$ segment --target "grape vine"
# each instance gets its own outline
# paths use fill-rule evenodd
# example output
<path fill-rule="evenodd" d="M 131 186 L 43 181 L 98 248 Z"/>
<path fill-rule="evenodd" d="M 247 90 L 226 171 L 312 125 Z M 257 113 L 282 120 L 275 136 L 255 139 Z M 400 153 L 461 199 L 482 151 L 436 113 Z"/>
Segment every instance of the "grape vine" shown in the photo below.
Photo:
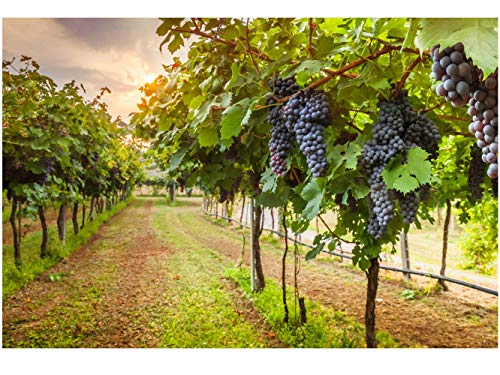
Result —
<path fill-rule="evenodd" d="M 434 123 L 424 115 L 415 113 L 408 100 L 408 95 L 407 91 L 401 91 L 393 101 L 379 101 L 379 121 L 373 124 L 372 129 L 373 138 L 367 142 L 363 148 L 362 164 L 368 175 L 368 181 L 370 188 L 370 215 L 368 231 L 375 239 L 380 239 L 386 231 L 388 224 L 394 219 L 395 199 L 399 201 L 404 224 L 410 224 L 415 220 L 421 195 L 414 191 L 404 194 L 389 190 L 383 180 L 382 172 L 395 155 L 400 155 L 404 157 L 409 149 L 416 147 L 420 147 L 429 153 L 431 159 L 437 157 L 438 143 L 441 137 Z M 422 191 L 423 195 L 427 191 Z"/>

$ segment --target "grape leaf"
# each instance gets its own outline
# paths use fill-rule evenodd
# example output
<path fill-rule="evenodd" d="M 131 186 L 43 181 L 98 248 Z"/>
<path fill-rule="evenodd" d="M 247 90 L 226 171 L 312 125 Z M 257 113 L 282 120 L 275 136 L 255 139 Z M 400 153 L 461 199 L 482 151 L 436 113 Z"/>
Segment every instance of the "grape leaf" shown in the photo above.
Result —
<path fill-rule="evenodd" d="M 405 194 L 416 189 L 421 185 L 430 182 L 432 174 L 432 164 L 427 160 L 428 153 L 420 148 L 416 147 L 409 150 L 407 154 L 407 158 L 408 162 L 405 164 L 402 163 L 402 157 L 398 156 L 392 159 L 390 163 L 387 165 L 382 173 L 382 176 L 386 185 L 390 189 L 394 189 Z"/>
<path fill-rule="evenodd" d="M 264 192 L 259 195 L 255 198 L 256 205 L 271 208 L 282 207 L 284 203 L 279 195 L 275 194 L 271 192 Z"/>
<path fill-rule="evenodd" d="M 184 38 L 179 34 L 177 34 L 173 41 L 169 44 L 168 48 L 171 53 L 173 53 L 177 51 L 180 47 L 184 46 Z"/>
<path fill-rule="evenodd" d="M 475 64 L 483 70 L 486 77 L 498 67 L 498 44 L 497 19 L 493 18 L 459 18 L 455 19 L 443 18 L 438 19 L 428 18 L 420 20 L 421 29 L 415 41 L 415 45 L 422 50 L 429 48 L 440 43 L 442 48 L 453 45 L 458 42 L 462 42 L 465 47 L 465 52 L 467 56 L 472 58 Z"/>
<path fill-rule="evenodd" d="M 308 261 L 315 258 L 323 249 L 325 244 L 322 242 L 321 242 L 318 244 L 311 250 L 307 253 L 306 252 L 305 260 Z"/>
<path fill-rule="evenodd" d="M 413 45 L 415 41 L 415 36 L 417 35 L 419 24 L 418 19 L 412 19 L 410 22 L 410 27 L 409 27 L 404 40 L 401 47 L 403 49 L 407 47 L 413 47 Z"/>
<path fill-rule="evenodd" d="M 226 93 L 222 93 L 220 96 L 220 100 L 221 100 L 220 104 L 222 107 L 226 107 L 230 105 L 232 98 L 233 94 L 230 92 Z"/>
<path fill-rule="evenodd" d="M 212 128 L 204 128 L 199 131 L 198 136 L 198 140 L 200 144 L 201 147 L 206 147 L 216 145 L 218 141 L 218 135 L 216 130 Z"/>
<path fill-rule="evenodd" d="M 225 110 L 223 113 L 223 117 L 221 123 L 221 139 L 228 139 L 239 134 L 241 130 L 241 123 L 244 117 L 246 112 L 246 108 L 238 105 L 233 105 Z"/>
<path fill-rule="evenodd" d="M 195 109 L 199 108 L 206 98 L 202 95 L 199 95 L 190 101 L 188 107 L 191 109 Z"/>
<path fill-rule="evenodd" d="M 355 169 L 357 165 L 358 158 L 362 151 L 362 147 L 358 144 L 353 142 L 350 142 L 347 147 L 344 156 L 346 169 Z"/>
<path fill-rule="evenodd" d="M 277 181 L 277 175 L 273 172 L 271 168 L 269 168 L 263 173 L 260 181 L 263 185 L 262 190 L 263 192 L 272 191 L 275 189 Z"/>
<path fill-rule="evenodd" d="M 173 170 L 174 169 L 178 167 L 182 161 L 188 150 L 189 149 L 184 148 L 182 149 L 180 149 L 171 156 L 169 162 L 169 168 Z"/>
<path fill-rule="evenodd" d="M 162 36 L 166 34 L 172 27 L 182 22 L 183 18 L 161 18 L 162 24 L 157 28 L 156 32 L 158 36 Z"/>
<path fill-rule="evenodd" d="M 172 124 L 172 118 L 163 113 L 160 116 L 158 123 L 158 127 L 159 131 L 165 131 L 169 130 Z"/>
<path fill-rule="evenodd" d="M 325 185 L 319 181 L 323 179 L 315 178 L 310 183 L 305 186 L 301 193 L 301 197 L 307 202 L 307 204 L 302 213 L 302 214 L 306 219 L 311 220 L 319 213 L 320 208 L 324 193 L 323 189 L 318 185 Z"/>

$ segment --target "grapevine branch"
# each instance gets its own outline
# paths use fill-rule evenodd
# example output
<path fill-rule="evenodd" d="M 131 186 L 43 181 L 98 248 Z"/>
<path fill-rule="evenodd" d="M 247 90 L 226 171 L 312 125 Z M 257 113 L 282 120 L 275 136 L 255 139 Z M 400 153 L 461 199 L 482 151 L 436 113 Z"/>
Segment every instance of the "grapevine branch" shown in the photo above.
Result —
<path fill-rule="evenodd" d="M 399 46 L 387 45 L 376 52 L 372 53 L 365 57 L 361 57 L 354 61 L 336 70 L 329 70 L 328 74 L 329 75 L 311 84 L 305 88 L 300 91 L 307 89 L 314 89 L 326 83 L 332 79 L 345 73 L 350 70 L 355 68 L 363 64 L 368 61 L 373 60 L 383 55 L 391 52 L 395 50 L 399 50 L 402 48 Z M 285 102 L 295 95 L 297 95 L 297 93 L 285 97 L 277 100 L 277 102 Z"/>
<path fill-rule="evenodd" d="M 258 74 L 260 75 L 260 70 L 257 64 L 251 51 L 251 48 L 249 40 L 249 30 L 248 28 L 249 18 L 247 18 L 246 25 L 246 47 L 248 52 L 249 52 L 252 62 L 255 67 Z"/>
<path fill-rule="evenodd" d="M 353 79 L 359 77 L 359 75 L 358 74 L 350 73 L 344 73 L 339 76 L 341 76 L 346 78 Z M 332 78 L 336 77 L 336 76 L 332 70 L 324 68 L 320 70 L 324 72 L 327 74 L 332 76 Z"/>
<path fill-rule="evenodd" d="M 314 58 L 315 54 L 315 51 L 313 47 L 312 46 L 312 36 L 315 26 L 312 20 L 312 18 L 309 18 L 309 24 L 308 22 L 309 28 L 309 37 L 308 52 L 310 57 L 313 58 Z"/>
<path fill-rule="evenodd" d="M 348 241 L 335 234 L 325 221 L 319 213 L 318 216 L 318 217 L 325 226 L 331 235 L 341 241 L 346 243 L 357 244 L 356 242 Z"/>
<path fill-rule="evenodd" d="M 404 86 L 406 81 L 411 73 L 421 61 L 422 59 L 420 55 L 418 55 L 414 61 L 412 63 L 405 71 L 400 81 L 397 82 L 396 88 L 392 95 L 392 99 L 393 98 L 397 97 L 399 93 L 400 93 Z"/>
<path fill-rule="evenodd" d="M 227 45 L 234 48 L 238 44 L 234 41 L 222 39 L 214 34 L 210 34 L 200 30 L 195 23 L 195 29 L 184 29 L 180 27 L 175 27 L 169 28 L 169 31 L 183 33 L 187 33 L 200 36 L 211 40 L 217 42 Z M 254 48 L 250 48 L 249 51 L 252 54 L 266 61 L 271 61 L 273 60 L 260 51 L 259 51 Z"/>
<path fill-rule="evenodd" d="M 424 109 L 419 111 L 419 113 L 425 113 L 430 112 L 438 108 L 439 108 L 445 104 L 446 104 L 446 101 L 444 100 L 439 103 L 429 108 Z"/>
<path fill-rule="evenodd" d="M 447 115 L 438 115 L 439 118 L 446 120 L 454 121 L 467 122 L 471 122 L 470 118 L 458 117 Z"/>
<path fill-rule="evenodd" d="M 351 122 L 347 124 L 350 128 L 351 127 L 360 133 L 362 133 L 362 130 L 353 123 Z"/>

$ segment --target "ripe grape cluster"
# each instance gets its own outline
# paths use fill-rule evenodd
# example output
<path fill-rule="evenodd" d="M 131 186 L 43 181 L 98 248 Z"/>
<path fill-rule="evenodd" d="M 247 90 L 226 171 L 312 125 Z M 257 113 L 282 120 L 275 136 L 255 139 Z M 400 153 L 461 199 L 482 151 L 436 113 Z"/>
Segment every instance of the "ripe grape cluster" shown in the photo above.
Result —
<path fill-rule="evenodd" d="M 293 133 L 287 128 L 285 119 L 282 114 L 282 109 L 283 105 L 276 105 L 269 108 L 268 121 L 272 125 L 271 138 L 269 144 L 269 148 L 271 156 L 271 165 L 273 172 L 279 176 L 283 175 L 287 172 L 286 159 L 293 146 Z M 300 89 L 293 78 L 285 79 L 276 78 L 267 83 L 273 90 L 272 95 L 267 100 L 268 105 L 276 104 L 277 102 L 273 97 L 280 99 L 293 94 Z"/>
<path fill-rule="evenodd" d="M 424 115 L 417 114 L 411 108 L 406 91 L 401 91 L 395 100 L 379 102 L 379 121 L 373 124 L 372 129 L 373 138 L 364 145 L 362 156 L 362 163 L 368 175 L 371 202 L 368 232 L 378 240 L 386 231 L 388 223 L 394 219 L 395 200 L 398 199 L 404 223 L 408 224 L 415 220 L 421 195 L 416 192 L 411 192 L 405 195 L 390 191 L 386 186 L 382 176 L 382 172 L 387 164 L 394 156 L 399 155 L 405 156 L 409 149 L 418 146 L 429 152 L 432 156 L 436 154 L 440 137 L 437 127 Z"/>
<path fill-rule="evenodd" d="M 481 186 L 485 176 L 486 166 L 481 159 L 483 154 L 480 149 L 473 145 L 472 145 L 470 153 L 471 159 L 469 166 L 468 173 L 468 185 L 471 195 L 474 200 L 480 200 L 482 197 L 483 190 Z"/>
<path fill-rule="evenodd" d="M 293 146 L 293 138 L 297 141 L 299 148 L 305 155 L 308 166 L 314 177 L 323 176 L 328 166 L 326 155 L 326 145 L 323 135 L 324 128 L 331 123 L 330 109 L 327 97 L 322 91 L 308 89 L 298 92 L 299 88 L 293 79 L 281 80 L 279 78 L 268 83 L 273 89 L 274 97 L 281 98 L 296 94 L 283 105 L 271 107 L 268 118 L 272 126 L 271 137 L 269 147 L 271 155 L 271 167 L 278 176 L 284 175 L 286 171 L 286 158 Z M 266 103 L 271 104 L 277 103 L 271 96 Z"/>
<path fill-rule="evenodd" d="M 477 139 L 476 145 L 482 150 L 482 162 L 490 164 L 487 170 L 487 175 L 493 179 L 498 177 L 498 163 L 497 159 L 498 153 L 498 103 L 497 99 L 498 91 L 498 86 L 497 75 L 488 77 L 485 81 L 481 81 L 469 102 L 469 107 L 468 112 L 472 117 L 473 122 L 469 126 L 469 130 Z"/>
<path fill-rule="evenodd" d="M 452 47 L 448 47 L 440 51 L 438 45 L 434 47 L 431 51 L 433 59 L 432 71 L 435 79 L 443 82 L 436 87 L 436 92 L 439 96 L 443 96 L 449 102 L 456 107 L 466 104 L 470 97 L 473 87 L 474 81 L 474 77 L 477 76 L 478 72 L 471 59 L 467 59 L 464 50 L 464 44 L 458 43 Z"/>
<path fill-rule="evenodd" d="M 471 58 L 467 58 L 462 43 L 458 43 L 451 47 L 447 47 L 440 52 L 438 44 L 430 50 L 434 61 L 432 71 L 435 79 L 443 82 L 436 87 L 436 94 L 443 96 L 455 107 L 469 104 L 468 113 L 473 118 L 468 130 L 477 138 L 477 145 L 482 151 L 482 159 L 484 163 L 490 164 L 486 172 L 489 177 L 493 179 L 498 177 L 498 165 L 497 161 L 498 153 L 498 73 L 496 72 L 485 80 L 483 80 L 483 73 L 473 62 Z"/>
<path fill-rule="evenodd" d="M 300 150 L 305 154 L 308 166 L 315 177 L 319 177 L 325 172 L 328 165 L 326 158 L 326 144 L 323 137 L 324 128 L 330 123 L 330 109 L 326 95 L 320 91 L 312 90 L 304 90 L 289 100 L 283 108 L 283 115 L 286 121 L 287 129 L 292 130 L 294 134 Z"/>

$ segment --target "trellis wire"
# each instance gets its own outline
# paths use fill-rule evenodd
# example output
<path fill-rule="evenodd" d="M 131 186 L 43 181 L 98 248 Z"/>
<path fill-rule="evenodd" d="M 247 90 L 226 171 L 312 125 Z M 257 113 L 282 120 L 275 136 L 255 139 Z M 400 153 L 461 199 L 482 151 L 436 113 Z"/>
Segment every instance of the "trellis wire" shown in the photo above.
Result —
<path fill-rule="evenodd" d="M 461 280 L 455 279 L 440 275 L 427 272 L 408 269 L 403 269 L 395 267 L 380 265 L 380 269 L 384 269 L 390 271 L 416 275 L 421 276 L 428 277 L 464 286 L 470 288 L 499 297 L 498 296 L 498 291 L 494 290 L 470 283 Z M 352 256 L 349 255 L 328 250 L 321 250 L 321 252 L 336 256 L 343 258 L 352 259 Z M 249 226 L 235 219 L 218 215 L 217 217 L 234 222 L 243 227 L 249 229 Z M 303 246 L 310 248 L 314 248 L 314 246 L 295 239 L 289 238 L 289 240 Z M 275 234 L 281 237 L 285 237 L 286 236 L 282 233 L 273 229 L 263 228 L 265 230 Z M 202 211 L 209 216 L 217 216 L 209 212 L 202 207 Z"/>

